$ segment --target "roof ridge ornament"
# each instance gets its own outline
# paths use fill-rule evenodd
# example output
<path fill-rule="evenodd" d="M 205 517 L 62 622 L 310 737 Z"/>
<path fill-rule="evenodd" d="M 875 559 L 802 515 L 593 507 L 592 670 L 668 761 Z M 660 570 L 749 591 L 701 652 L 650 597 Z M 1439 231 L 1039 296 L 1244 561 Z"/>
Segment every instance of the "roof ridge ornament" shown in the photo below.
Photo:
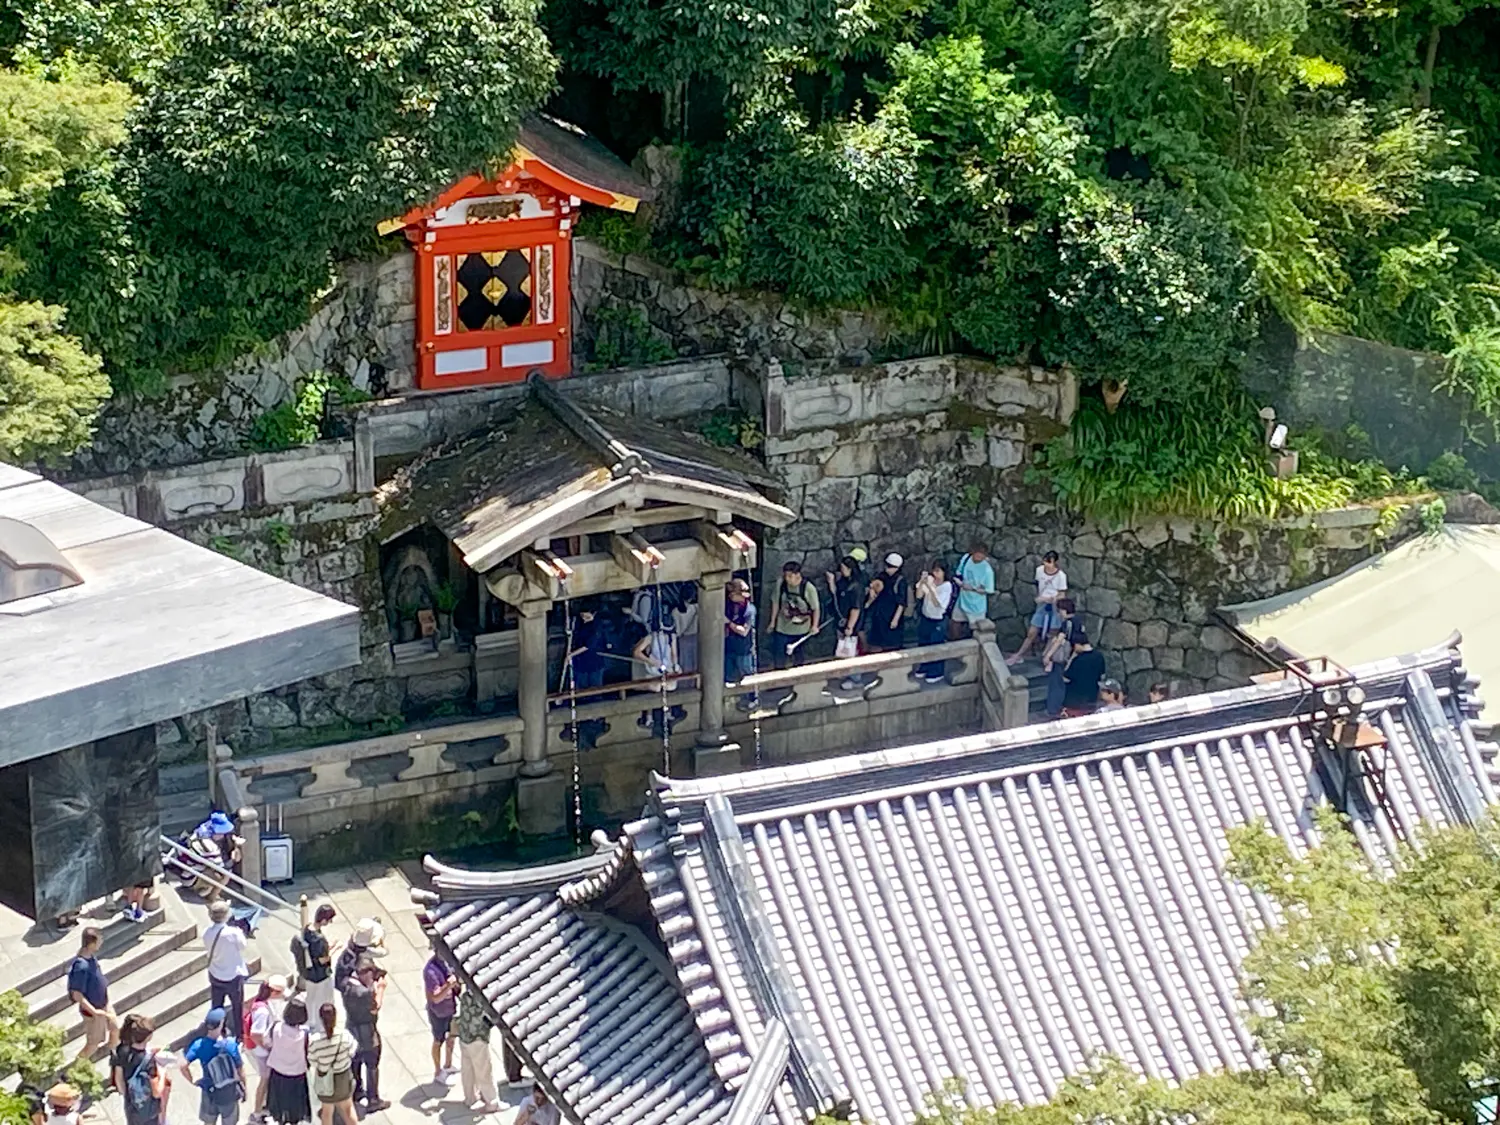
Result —
<path fill-rule="evenodd" d="M 527 375 L 527 386 L 531 395 L 575 436 L 609 463 L 613 479 L 636 478 L 651 471 L 651 465 L 641 453 L 631 448 L 608 431 L 601 423 L 577 404 L 563 396 L 546 378 L 540 369 L 533 369 Z"/>

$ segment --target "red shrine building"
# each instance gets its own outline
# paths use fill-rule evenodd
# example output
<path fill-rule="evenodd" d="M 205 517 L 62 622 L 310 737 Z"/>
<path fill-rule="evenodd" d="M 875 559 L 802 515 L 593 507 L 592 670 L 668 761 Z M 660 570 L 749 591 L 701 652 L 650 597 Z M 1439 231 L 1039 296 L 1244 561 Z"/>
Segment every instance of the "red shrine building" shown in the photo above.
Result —
<path fill-rule="evenodd" d="M 631 212 L 654 193 L 641 177 L 596 141 L 564 122 L 537 114 L 524 122 L 507 166 L 495 175 L 470 174 L 428 204 L 381 225 L 380 234 L 403 231 L 416 256 L 417 347 L 416 384 L 421 391 L 522 381 L 533 370 L 555 377 L 572 372 L 571 271 L 570 234 L 585 203 Z"/>

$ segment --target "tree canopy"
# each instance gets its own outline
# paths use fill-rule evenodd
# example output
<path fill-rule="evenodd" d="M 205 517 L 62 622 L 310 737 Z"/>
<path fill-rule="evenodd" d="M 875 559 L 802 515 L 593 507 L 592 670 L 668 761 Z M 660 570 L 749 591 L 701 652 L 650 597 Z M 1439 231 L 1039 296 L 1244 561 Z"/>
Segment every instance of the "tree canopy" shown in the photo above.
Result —
<path fill-rule="evenodd" d="M 1207 1125 L 1438 1125 L 1475 1122 L 1475 1101 L 1493 1090 L 1500 1073 L 1500 832 L 1495 825 L 1429 831 L 1402 852 L 1394 874 L 1373 868 L 1338 817 L 1326 811 L 1320 816 L 1321 846 L 1295 859 L 1280 839 L 1257 825 L 1232 835 L 1229 872 L 1276 903 L 1285 922 L 1261 933 L 1240 974 L 1251 1027 L 1267 1063 L 1261 1070 L 1198 1076 L 1177 1086 L 1141 1078 L 1115 1060 L 1106 1059 L 1066 1082 L 1047 1105 L 971 1111 L 954 1090 L 938 1092 L 918 1125 L 1149 1125 L 1191 1120 Z"/>

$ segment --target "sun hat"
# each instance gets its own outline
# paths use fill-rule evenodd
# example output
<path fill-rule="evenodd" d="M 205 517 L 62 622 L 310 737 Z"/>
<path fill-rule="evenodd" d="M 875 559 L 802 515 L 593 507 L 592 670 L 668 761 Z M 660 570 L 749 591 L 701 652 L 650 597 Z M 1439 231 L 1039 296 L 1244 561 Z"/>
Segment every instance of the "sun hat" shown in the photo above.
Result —
<path fill-rule="evenodd" d="M 59 1082 L 46 1091 L 45 1097 L 49 1102 L 58 1103 L 70 1103 L 78 1101 L 81 1095 L 78 1089 L 65 1082 Z"/>
<path fill-rule="evenodd" d="M 235 830 L 234 821 L 224 812 L 216 810 L 196 829 L 196 834 L 202 836 L 227 835 L 232 834 Z"/>
<path fill-rule="evenodd" d="M 359 920 L 351 937 L 351 944 L 365 948 L 370 948 L 382 945 L 384 940 L 384 934 L 383 929 L 379 922 L 370 918 L 364 918 Z"/>
<path fill-rule="evenodd" d="M 287 989 L 287 978 L 279 974 L 272 974 L 266 978 L 266 985 L 274 992 L 285 992 Z"/>

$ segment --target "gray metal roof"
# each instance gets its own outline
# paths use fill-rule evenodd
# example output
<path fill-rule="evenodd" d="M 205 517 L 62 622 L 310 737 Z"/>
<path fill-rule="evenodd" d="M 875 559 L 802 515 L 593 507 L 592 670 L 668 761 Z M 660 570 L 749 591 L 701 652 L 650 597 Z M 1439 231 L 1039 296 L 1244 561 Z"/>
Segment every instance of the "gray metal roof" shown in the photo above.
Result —
<path fill-rule="evenodd" d="M 1277 921 L 1272 905 L 1222 875 L 1227 829 L 1261 820 L 1299 854 L 1319 838 L 1311 811 L 1327 798 L 1345 807 L 1362 848 L 1379 864 L 1421 825 L 1468 821 L 1493 795 L 1494 746 L 1473 719 L 1476 704 L 1456 650 L 1445 647 L 1356 669 L 1368 697 L 1364 712 L 1388 744 L 1345 781 L 1345 759 L 1319 740 L 1307 693 L 1295 682 L 1270 683 L 1076 720 L 697 781 L 659 780 L 646 818 L 628 826 L 615 860 L 601 860 L 586 896 L 609 895 L 635 880 L 648 894 L 650 912 L 715 1078 L 733 1090 L 766 1035 L 779 1022 L 789 1032 L 791 1061 L 776 1106 L 780 1120 L 851 1098 L 863 1120 L 906 1125 L 949 1077 L 962 1077 L 974 1104 L 1042 1100 L 1098 1052 L 1112 1052 L 1143 1073 L 1172 1078 L 1257 1062 L 1237 988 L 1237 970 L 1257 927 Z M 547 1050 L 564 1050 L 568 1031 L 554 1027 Z M 653 1023 L 636 1042 L 639 1048 L 668 1032 Z M 611 1003 L 590 992 L 588 1007 Z"/>
<path fill-rule="evenodd" d="M 601 895 L 628 869 L 634 875 L 629 849 L 615 849 L 537 872 L 467 873 L 427 862 L 442 901 L 427 912 L 427 924 L 469 984 L 481 991 L 500 1020 L 502 1032 L 547 1085 L 571 1120 L 587 1125 L 709 1125 L 727 1118 L 734 1098 L 710 1068 L 707 1052 L 675 974 L 658 947 L 635 926 L 578 905 L 589 888 Z"/>
<path fill-rule="evenodd" d="M 82 580 L 80 584 L 0 604 L 0 766 L 15 763 L 359 663 L 358 609 L 287 582 L 94 503 L 24 470 L 0 463 L 0 517 L 22 521 L 47 537 Z"/>

